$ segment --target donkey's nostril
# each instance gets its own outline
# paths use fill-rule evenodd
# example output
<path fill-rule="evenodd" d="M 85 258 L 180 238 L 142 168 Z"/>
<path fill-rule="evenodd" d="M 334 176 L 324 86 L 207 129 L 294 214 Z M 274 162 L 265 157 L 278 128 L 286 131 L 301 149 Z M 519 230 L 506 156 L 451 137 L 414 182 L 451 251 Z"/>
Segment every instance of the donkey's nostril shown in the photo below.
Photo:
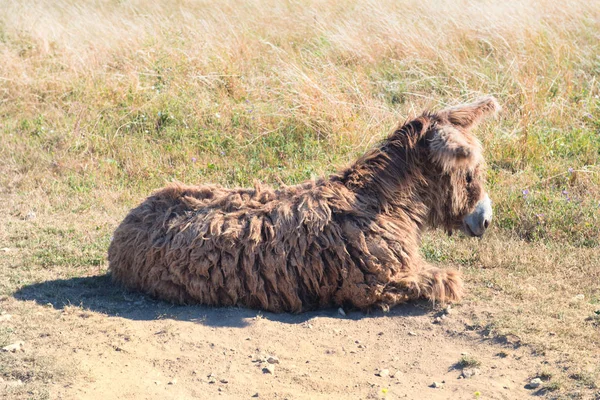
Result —
<path fill-rule="evenodd" d="M 485 221 L 484 219 L 484 229 L 487 229 L 488 228 L 490 224 L 490 220 L 486 219 Z"/>

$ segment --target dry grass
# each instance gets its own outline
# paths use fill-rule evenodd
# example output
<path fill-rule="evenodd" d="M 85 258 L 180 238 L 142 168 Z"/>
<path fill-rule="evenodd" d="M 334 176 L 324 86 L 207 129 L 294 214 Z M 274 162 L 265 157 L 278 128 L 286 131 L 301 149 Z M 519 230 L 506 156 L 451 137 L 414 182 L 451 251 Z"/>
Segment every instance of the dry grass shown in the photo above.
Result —
<path fill-rule="evenodd" d="M 103 271 L 108 237 L 126 210 L 154 189 L 171 180 L 247 185 L 254 179 L 277 185 L 280 180 L 288 184 L 329 172 L 346 163 L 377 141 L 399 120 L 423 110 L 474 98 L 480 94 L 495 94 L 504 106 L 501 118 L 480 129 L 489 165 L 489 187 L 496 209 L 495 227 L 487 240 L 477 242 L 432 235 L 425 242 L 424 255 L 436 262 L 461 265 L 470 281 L 471 294 L 464 306 L 472 308 L 474 326 L 494 336 L 513 334 L 571 368 L 589 369 L 585 383 L 598 378 L 590 360 L 598 356 L 600 292 L 600 92 L 597 79 L 600 67 L 600 4 L 593 1 L 376 1 L 237 2 L 137 1 L 68 1 L 4 2 L 0 8 L 0 208 L 7 217 L 1 223 L 0 246 L 16 250 L 0 260 L 0 294 L 10 295 L 21 286 L 38 281 Z M 38 214 L 34 221 L 22 221 L 30 210 Z M 579 293 L 585 296 L 581 302 L 570 300 Z"/>

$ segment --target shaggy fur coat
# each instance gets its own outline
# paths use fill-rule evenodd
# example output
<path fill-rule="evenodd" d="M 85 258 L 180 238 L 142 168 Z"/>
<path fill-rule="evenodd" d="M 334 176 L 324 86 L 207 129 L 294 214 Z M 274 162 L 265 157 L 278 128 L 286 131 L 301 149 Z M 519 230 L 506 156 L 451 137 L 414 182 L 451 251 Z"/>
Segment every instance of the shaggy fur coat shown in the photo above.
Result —
<path fill-rule="evenodd" d="M 232 306 L 236 305 L 276 312 L 299 312 L 323 307 L 336 306 L 365 309 L 375 306 L 386 308 L 408 300 L 422 297 L 437 301 L 457 300 L 461 293 L 461 279 L 456 271 L 439 269 L 426 264 L 419 254 L 420 232 L 426 227 L 440 227 L 448 231 L 455 230 L 483 195 L 482 156 L 479 143 L 469 130 L 484 116 L 498 108 L 494 98 L 484 98 L 477 102 L 423 115 L 399 126 L 388 138 L 349 167 L 330 177 L 276 190 L 259 185 L 251 189 L 230 189 L 214 185 L 188 186 L 175 183 L 155 193 L 130 212 L 116 230 L 108 252 L 109 268 L 114 280 L 128 287 L 174 303 Z"/>

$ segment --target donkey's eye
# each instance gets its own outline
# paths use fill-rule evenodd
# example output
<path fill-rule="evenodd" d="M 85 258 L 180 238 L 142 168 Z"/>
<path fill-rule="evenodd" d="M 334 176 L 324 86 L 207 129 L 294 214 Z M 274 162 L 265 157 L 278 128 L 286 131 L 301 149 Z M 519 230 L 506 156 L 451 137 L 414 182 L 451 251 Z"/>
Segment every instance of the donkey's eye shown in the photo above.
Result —
<path fill-rule="evenodd" d="M 468 172 L 466 176 L 466 181 L 469 185 L 472 181 L 473 177 L 472 178 L 472 173 Z"/>

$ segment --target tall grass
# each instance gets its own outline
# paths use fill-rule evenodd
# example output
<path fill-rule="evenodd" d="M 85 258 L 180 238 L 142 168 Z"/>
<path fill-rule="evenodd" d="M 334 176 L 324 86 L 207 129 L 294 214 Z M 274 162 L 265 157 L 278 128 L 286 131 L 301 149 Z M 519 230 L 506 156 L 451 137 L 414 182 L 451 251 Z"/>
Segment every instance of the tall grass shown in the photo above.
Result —
<path fill-rule="evenodd" d="M 598 245 L 600 106 L 598 94 L 600 6 L 588 1 L 559 2 L 551 1 L 448 1 L 295 2 L 263 1 L 237 2 L 5 1 L 0 10 L 0 114 L 2 121 L 1 184 L 13 191 L 45 191 L 52 207 L 61 207 L 64 196 L 75 192 L 74 202 L 95 203 L 98 191 L 124 191 L 134 200 L 170 180 L 247 185 L 254 178 L 276 184 L 278 178 L 290 184 L 343 165 L 383 136 L 398 121 L 421 111 L 491 93 L 497 96 L 505 108 L 500 120 L 481 131 L 490 168 L 490 190 L 496 201 L 500 226 L 527 239 L 559 239 L 585 246 Z"/>

